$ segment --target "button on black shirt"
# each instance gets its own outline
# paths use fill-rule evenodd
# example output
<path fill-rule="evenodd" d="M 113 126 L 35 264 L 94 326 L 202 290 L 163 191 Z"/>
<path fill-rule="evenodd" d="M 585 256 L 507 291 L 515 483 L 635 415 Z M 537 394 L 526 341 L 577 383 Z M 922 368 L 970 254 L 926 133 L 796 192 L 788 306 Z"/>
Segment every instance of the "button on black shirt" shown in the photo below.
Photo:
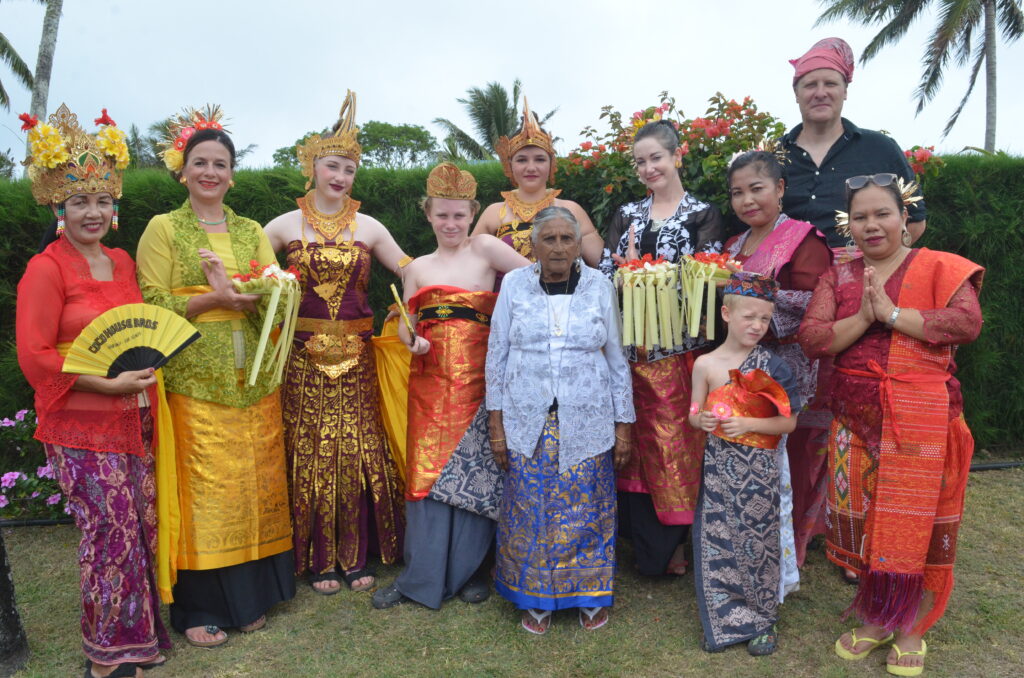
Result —
<path fill-rule="evenodd" d="M 795 143 L 804 125 L 799 124 L 783 137 L 782 142 L 790 161 L 787 165 L 787 182 L 783 202 L 783 211 L 791 217 L 813 223 L 827 238 L 830 247 L 842 247 L 850 242 L 835 230 L 835 210 L 847 211 L 845 185 L 846 178 L 861 175 L 888 172 L 898 174 L 907 182 L 915 180 L 915 176 L 903 152 L 893 139 L 879 132 L 861 129 L 842 117 L 844 133 L 828 151 L 820 167 L 815 165 L 809 154 Z M 910 222 L 922 221 L 927 218 L 923 200 L 908 207 Z"/>

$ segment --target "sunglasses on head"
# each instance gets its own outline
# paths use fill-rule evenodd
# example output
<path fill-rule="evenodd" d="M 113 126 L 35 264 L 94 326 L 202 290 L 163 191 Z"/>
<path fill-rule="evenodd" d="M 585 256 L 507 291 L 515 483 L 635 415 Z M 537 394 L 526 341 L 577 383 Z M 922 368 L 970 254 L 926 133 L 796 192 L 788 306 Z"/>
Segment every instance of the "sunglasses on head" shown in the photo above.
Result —
<path fill-rule="evenodd" d="M 893 173 L 879 173 L 871 175 L 860 175 L 848 178 L 845 182 L 847 193 L 864 188 L 869 182 L 879 187 L 885 187 L 894 184 L 897 179 L 897 175 Z"/>

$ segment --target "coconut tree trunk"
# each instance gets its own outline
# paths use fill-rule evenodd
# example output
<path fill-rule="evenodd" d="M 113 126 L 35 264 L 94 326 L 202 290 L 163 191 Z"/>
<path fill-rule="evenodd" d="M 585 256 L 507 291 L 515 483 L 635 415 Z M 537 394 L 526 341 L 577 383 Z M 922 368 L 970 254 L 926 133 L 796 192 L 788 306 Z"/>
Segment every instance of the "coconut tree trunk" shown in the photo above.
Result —
<path fill-rule="evenodd" d="M 0 534 L 0 676 L 9 676 L 22 667 L 28 656 L 28 648 L 26 636 L 15 603 L 14 586 L 2 534 Z"/>
<path fill-rule="evenodd" d="M 995 152 L 995 144 L 997 113 L 996 109 L 997 103 L 996 47 L 997 43 L 996 16 L 996 0 L 984 0 L 984 40 L 986 79 L 986 104 L 985 151 Z"/>
<path fill-rule="evenodd" d="M 34 115 L 41 119 L 45 117 L 51 75 L 63 0 L 45 0 L 46 7 L 42 28 L 42 33 L 35 72 L 30 109 L 30 114 Z"/>

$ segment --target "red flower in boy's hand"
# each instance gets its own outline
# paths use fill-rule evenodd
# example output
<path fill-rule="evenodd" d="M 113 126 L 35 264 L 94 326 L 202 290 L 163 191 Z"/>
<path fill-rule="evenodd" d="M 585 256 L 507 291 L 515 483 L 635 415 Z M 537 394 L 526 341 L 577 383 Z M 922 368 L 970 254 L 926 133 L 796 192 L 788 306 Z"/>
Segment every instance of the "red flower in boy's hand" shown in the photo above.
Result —
<path fill-rule="evenodd" d="M 733 414 L 732 408 L 726 403 L 719 402 L 712 405 L 711 411 L 714 416 L 719 419 L 725 419 L 731 417 Z"/>

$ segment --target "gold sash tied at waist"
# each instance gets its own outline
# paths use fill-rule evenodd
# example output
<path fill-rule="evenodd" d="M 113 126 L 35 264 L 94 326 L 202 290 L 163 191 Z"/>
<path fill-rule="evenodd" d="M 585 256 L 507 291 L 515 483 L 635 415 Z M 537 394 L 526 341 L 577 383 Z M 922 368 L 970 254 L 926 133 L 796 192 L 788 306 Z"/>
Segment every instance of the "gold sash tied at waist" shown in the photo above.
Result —
<path fill-rule="evenodd" d="M 296 323 L 296 332 L 310 332 L 311 336 L 304 342 L 307 357 L 316 368 L 331 379 L 336 379 L 356 365 L 369 340 L 363 337 L 363 333 L 372 332 L 374 319 L 370 316 L 351 320 L 334 320 L 318 318 L 298 317 Z"/>
<path fill-rule="evenodd" d="M 214 308 L 189 318 L 190 322 L 195 323 L 221 322 L 230 321 L 232 325 L 233 345 L 236 369 L 245 370 L 245 354 L 244 337 L 241 322 L 246 317 L 244 312 L 225 308 Z M 194 285 L 172 289 L 171 293 L 177 296 L 193 297 L 214 291 L 211 285 Z"/>

